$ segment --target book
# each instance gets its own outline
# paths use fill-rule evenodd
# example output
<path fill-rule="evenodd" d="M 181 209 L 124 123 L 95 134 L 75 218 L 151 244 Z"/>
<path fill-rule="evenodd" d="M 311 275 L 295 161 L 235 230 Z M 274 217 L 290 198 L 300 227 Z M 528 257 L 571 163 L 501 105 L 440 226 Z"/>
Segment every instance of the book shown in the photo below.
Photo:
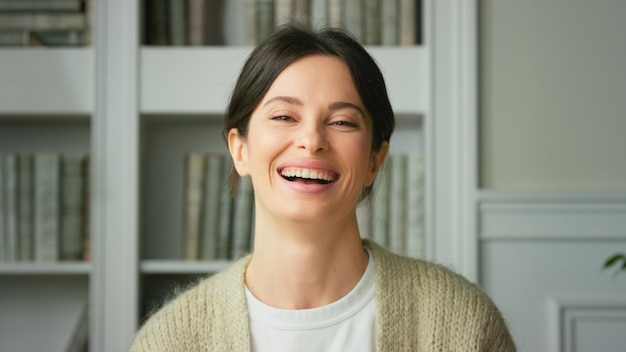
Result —
<path fill-rule="evenodd" d="M 233 216 L 232 239 L 232 244 L 231 259 L 238 259 L 250 252 L 252 228 L 252 217 L 254 200 L 252 182 L 250 176 L 241 177 L 235 201 Z"/>
<path fill-rule="evenodd" d="M 344 24 L 346 29 L 355 39 L 361 43 L 365 42 L 364 41 L 364 0 L 345 0 Z"/>
<path fill-rule="evenodd" d="M 311 26 L 311 0 L 293 0 L 292 19 L 296 22 L 300 23 L 307 28 Z"/>
<path fill-rule="evenodd" d="M 29 46 L 81 46 L 87 43 L 86 30 L 37 30 L 29 32 Z"/>
<path fill-rule="evenodd" d="M 146 2 L 146 28 L 147 44 L 151 45 L 164 46 L 170 44 L 169 23 L 169 7 L 168 0 L 151 0 Z"/>
<path fill-rule="evenodd" d="M 381 1 L 381 20 L 380 24 L 381 30 L 381 45 L 394 46 L 398 44 L 399 40 L 399 0 L 387 0 L 385 1 Z"/>
<path fill-rule="evenodd" d="M 245 0 L 245 13 L 246 35 L 246 43 L 249 45 L 256 45 L 259 41 L 258 25 L 257 10 L 257 0 Z"/>
<path fill-rule="evenodd" d="M 405 255 L 406 217 L 406 175 L 406 155 L 402 154 L 399 154 L 390 156 L 390 176 L 388 205 L 389 207 L 388 211 L 389 219 L 388 228 L 389 244 L 388 249 L 397 254 L 401 255 Z"/>
<path fill-rule="evenodd" d="M 28 46 L 30 43 L 30 32 L 27 30 L 9 30 L 0 32 L 0 46 Z"/>
<path fill-rule="evenodd" d="M 179 0 L 168 0 L 169 19 L 168 23 L 169 27 L 170 40 L 170 44 L 174 46 L 183 46 L 187 44 L 187 1 Z"/>
<path fill-rule="evenodd" d="M 87 154 L 84 159 L 83 164 L 84 183 L 83 202 L 83 209 L 82 236 L 83 248 L 82 259 L 88 262 L 91 258 L 91 242 L 90 238 L 91 208 L 91 158 L 90 154 Z"/>
<path fill-rule="evenodd" d="M 5 261 L 7 256 L 5 252 L 8 247 L 7 242 L 5 224 L 5 200 L 6 186 L 4 166 L 4 161 L 5 155 L 0 153 L 0 262 Z"/>
<path fill-rule="evenodd" d="M 207 0 L 189 0 L 188 5 L 188 44 L 191 46 L 200 46 L 204 45 L 205 41 L 205 24 Z"/>
<path fill-rule="evenodd" d="M 220 180 L 221 184 L 220 193 L 220 210 L 219 217 L 218 232 L 216 242 L 216 259 L 230 259 L 231 248 L 232 244 L 231 239 L 232 219 L 234 199 L 230 189 L 227 185 L 228 178 L 232 167 L 232 160 L 230 155 L 225 155 L 222 162 L 221 175 Z"/>
<path fill-rule="evenodd" d="M 201 214 L 201 204 L 203 195 L 204 187 L 203 183 L 205 166 L 205 154 L 197 152 L 193 152 L 185 155 L 185 177 L 183 213 L 183 258 L 187 260 L 195 260 L 199 259 L 200 247 Z"/>
<path fill-rule="evenodd" d="M 17 29 L 40 30 L 83 30 L 86 26 L 85 15 L 81 13 L 16 13 L 14 14 L 0 13 L 0 30 L 13 30 Z"/>
<path fill-rule="evenodd" d="M 326 22 L 329 26 L 339 28 L 344 28 L 344 6 L 343 0 L 326 0 L 326 9 L 325 14 L 326 18 Z"/>
<path fill-rule="evenodd" d="M 59 231 L 60 195 L 60 155 L 56 153 L 43 152 L 34 154 L 35 183 L 35 215 L 34 219 L 35 235 L 35 259 L 38 261 L 57 261 L 59 258 Z"/>
<path fill-rule="evenodd" d="M 268 37 L 273 31 L 275 26 L 275 20 L 274 15 L 275 11 L 274 6 L 274 0 L 257 0 L 256 9 L 256 22 L 255 22 L 257 26 L 256 31 L 258 32 L 258 36 L 257 40 L 261 41 Z"/>
<path fill-rule="evenodd" d="M 219 228 L 220 207 L 222 186 L 222 172 L 224 157 L 222 154 L 208 154 L 205 165 L 204 182 L 204 191 L 202 204 L 203 210 L 201 241 L 201 258 L 207 260 L 215 259 L 217 255 L 217 247 Z"/>
<path fill-rule="evenodd" d="M 84 167 L 83 162 L 84 158 L 80 156 L 63 156 L 61 160 L 62 170 L 61 202 L 60 223 L 61 230 L 60 255 L 60 260 L 81 260 L 83 257 L 83 234 L 84 194 Z"/>
<path fill-rule="evenodd" d="M 33 218 L 34 212 L 33 194 L 34 190 L 33 179 L 33 156 L 30 154 L 18 154 L 19 176 L 19 236 L 19 260 L 24 261 L 32 261 L 34 258 L 33 252 L 34 238 Z"/>
<path fill-rule="evenodd" d="M 4 240 L 4 261 L 16 261 L 19 256 L 19 228 L 18 215 L 19 199 L 18 195 L 19 179 L 19 171 L 17 163 L 17 157 L 14 153 L 9 153 L 4 155 L 3 161 L 4 165 L 3 167 L 4 173 L 3 177 L 4 181 Z"/>
<path fill-rule="evenodd" d="M 421 4 L 417 4 L 417 0 L 400 0 L 399 5 L 398 38 L 400 45 L 407 46 L 418 44 L 417 38 L 419 25 L 420 25 L 417 21 L 421 16 L 419 15 L 421 8 Z"/>
<path fill-rule="evenodd" d="M 372 203 L 371 211 L 372 215 L 371 228 L 371 237 L 375 242 L 384 247 L 388 247 L 389 243 L 388 238 L 388 205 L 390 189 L 390 174 L 389 176 L 390 163 L 388 157 L 381 167 L 377 176 L 375 186 L 372 195 Z"/>
<path fill-rule="evenodd" d="M 63 11 L 67 12 L 74 11 L 83 11 L 82 0 L 44 0 L 46 1 L 38 0 L 0 0 L 0 12 L 26 12 L 30 11 L 37 12 L 46 12 Z"/>
<path fill-rule="evenodd" d="M 278 26 L 287 23 L 292 19 L 294 7 L 293 9 L 293 0 L 274 0 L 275 7 L 274 8 L 274 15 L 275 25 Z"/>
<path fill-rule="evenodd" d="M 381 35 L 380 26 L 380 12 L 381 14 L 380 4 L 378 0 L 363 0 L 365 1 L 363 13 L 363 43 L 366 45 L 379 45 L 381 42 L 380 33 Z"/>
<path fill-rule="evenodd" d="M 424 225 L 425 215 L 424 190 L 424 160 L 423 155 L 416 153 L 407 155 L 406 176 L 407 190 L 406 195 L 407 203 L 406 207 L 407 211 L 406 220 L 406 231 L 407 235 L 406 240 L 406 255 L 419 258 L 424 258 L 425 254 L 425 229 Z"/>

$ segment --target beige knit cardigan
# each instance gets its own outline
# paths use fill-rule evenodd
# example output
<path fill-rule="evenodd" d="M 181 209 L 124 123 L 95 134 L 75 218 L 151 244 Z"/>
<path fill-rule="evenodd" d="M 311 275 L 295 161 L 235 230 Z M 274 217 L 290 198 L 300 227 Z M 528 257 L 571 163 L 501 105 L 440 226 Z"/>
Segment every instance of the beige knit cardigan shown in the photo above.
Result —
<path fill-rule="evenodd" d="M 366 242 L 374 258 L 377 308 L 376 319 L 376 345 L 378 351 L 515 351 L 515 347 L 504 320 L 495 305 L 478 287 L 444 267 L 423 261 L 397 256 L 371 242 Z M 244 272 L 250 257 L 245 257 L 224 271 L 202 281 L 167 304 L 157 312 L 142 326 L 130 348 L 130 352 L 219 351 L 250 351 L 250 338 L 247 308 L 244 290 Z"/>

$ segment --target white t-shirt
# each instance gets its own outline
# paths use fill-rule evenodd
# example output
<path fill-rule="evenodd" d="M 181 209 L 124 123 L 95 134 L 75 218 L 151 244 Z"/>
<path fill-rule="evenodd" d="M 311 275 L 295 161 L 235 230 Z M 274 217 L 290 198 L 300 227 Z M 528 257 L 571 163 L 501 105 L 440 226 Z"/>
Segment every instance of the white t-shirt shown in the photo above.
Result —
<path fill-rule="evenodd" d="M 246 296 L 250 322 L 252 352 L 274 351 L 329 351 L 375 351 L 375 284 L 373 258 L 370 253 L 366 270 L 359 282 L 348 294 L 337 301 L 322 307 L 298 310 L 278 309 L 267 305 L 258 300 L 246 287 Z"/>

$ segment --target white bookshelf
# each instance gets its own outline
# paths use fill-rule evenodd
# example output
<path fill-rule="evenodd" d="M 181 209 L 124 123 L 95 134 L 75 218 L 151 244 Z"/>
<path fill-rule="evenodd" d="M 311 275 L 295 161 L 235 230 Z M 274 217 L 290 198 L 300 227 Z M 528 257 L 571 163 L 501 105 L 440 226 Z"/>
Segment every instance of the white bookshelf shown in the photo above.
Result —
<path fill-rule="evenodd" d="M 58 276 L 69 275 L 88 276 L 91 272 L 91 264 L 87 262 L 62 262 L 52 263 L 30 262 L 17 262 L 15 263 L 4 263 L 0 264 L 0 276 L 39 276 L 43 275 Z"/>
<path fill-rule="evenodd" d="M 37 48 L 4 48 L 0 49 L 0 98 L 0 114 L 26 114 L 49 115 L 53 114 L 66 115 L 87 115 L 92 113 L 94 106 L 94 49 L 89 46 L 79 48 L 57 48 L 53 49 Z"/>
<path fill-rule="evenodd" d="M 210 274 L 229 266 L 227 261 L 181 261 L 182 163 L 184 153 L 190 150 L 227 151 L 220 133 L 223 112 L 239 71 L 251 48 L 243 46 L 241 13 L 244 0 L 226 2 L 227 47 L 149 47 L 140 45 L 141 0 L 110 0 L 94 2 L 94 47 L 66 49 L 0 49 L 0 152 L 41 149 L 92 153 L 92 259 L 90 263 L 18 264 L 0 265 L 0 327 L 17 320 L 13 329 L 0 329 L 0 350 L 62 350 L 85 301 L 90 301 L 90 352 L 126 351 L 143 317 L 144 297 L 162 293 L 175 282 Z M 449 0 L 424 0 L 424 45 L 417 47 L 368 47 L 380 65 L 386 79 L 391 101 L 397 115 L 397 127 L 392 138 L 391 153 L 422 151 L 426 159 L 426 205 L 427 257 L 441 263 L 451 264 L 464 273 L 467 262 L 471 274 L 472 254 L 461 248 L 468 242 L 457 229 L 463 216 L 462 195 L 467 184 L 460 182 L 466 153 L 458 139 L 468 133 L 464 128 L 466 113 L 464 84 L 468 84 L 463 60 L 457 60 L 463 52 L 466 35 L 456 16 L 474 8 Z M 320 7 L 315 5 L 316 16 L 321 16 Z"/>

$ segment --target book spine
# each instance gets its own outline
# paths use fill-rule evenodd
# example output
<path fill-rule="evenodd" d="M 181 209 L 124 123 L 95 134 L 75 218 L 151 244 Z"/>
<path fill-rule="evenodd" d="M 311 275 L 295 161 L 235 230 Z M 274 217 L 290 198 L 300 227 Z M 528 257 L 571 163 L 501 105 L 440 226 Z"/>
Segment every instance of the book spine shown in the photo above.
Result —
<path fill-rule="evenodd" d="M 344 12 L 345 20 L 344 18 L 345 27 L 349 33 L 353 35 L 355 39 L 361 43 L 364 43 L 364 0 L 345 0 L 345 14 Z"/>
<path fill-rule="evenodd" d="M 292 0 L 275 0 L 274 2 L 275 6 L 274 19 L 277 26 L 287 23 L 292 19 L 293 13 Z"/>
<path fill-rule="evenodd" d="M 399 33 L 398 35 L 399 27 L 399 5 L 398 0 L 386 0 L 381 3 L 382 6 L 381 11 L 381 44 L 388 46 L 394 46 L 398 44 L 399 40 Z"/>
<path fill-rule="evenodd" d="M 65 156 L 62 159 L 62 185 L 61 190 L 62 194 L 61 201 L 62 205 L 61 210 L 61 237 L 60 260 L 80 260 L 83 256 L 83 212 L 84 200 L 83 196 L 84 188 L 83 157 Z"/>
<path fill-rule="evenodd" d="M 390 188 L 389 175 L 390 166 L 389 157 L 383 164 L 376 179 L 376 184 L 372 198 L 372 224 L 372 238 L 375 242 L 384 247 L 388 247 L 389 243 L 388 238 L 388 204 Z"/>
<path fill-rule="evenodd" d="M 400 0 L 399 7 L 400 7 L 399 16 L 399 45 L 408 46 L 417 44 L 417 28 L 418 24 L 417 22 L 419 10 L 417 2 L 416 0 Z"/>
<path fill-rule="evenodd" d="M 293 0 L 293 6 L 292 17 L 296 22 L 300 23 L 308 29 L 311 25 L 311 0 Z"/>
<path fill-rule="evenodd" d="M 380 34 L 381 34 L 380 15 L 381 12 L 379 0 L 365 0 L 364 15 L 364 36 L 363 41 L 365 45 L 378 45 L 381 43 Z"/>
<path fill-rule="evenodd" d="M 5 223 L 6 213 L 5 209 L 6 197 L 5 195 L 6 191 L 5 170 L 4 163 L 5 155 L 0 153 L 0 262 L 5 261 L 7 256 L 6 251 L 8 247 L 7 244 L 7 240 Z"/>
<path fill-rule="evenodd" d="M 205 186 L 203 204 L 204 211 L 203 212 L 201 242 L 202 249 L 201 252 L 201 258 L 207 260 L 215 259 L 217 254 L 217 244 L 218 240 L 220 205 L 220 199 L 222 187 L 222 163 L 224 159 L 222 155 L 214 154 L 209 154 L 207 157 L 205 174 L 204 178 Z"/>
<path fill-rule="evenodd" d="M 257 22 L 258 40 L 261 41 L 268 37 L 274 29 L 275 23 L 274 12 L 275 14 L 274 4 L 274 0 L 257 0 L 256 9 Z"/>
<path fill-rule="evenodd" d="M 187 44 L 187 40 L 186 25 L 187 25 L 186 18 L 187 11 L 186 6 L 187 2 L 182 0 L 168 0 L 169 10 L 169 27 L 170 39 L 171 45 L 176 46 L 183 46 Z"/>
<path fill-rule="evenodd" d="M 343 0 L 326 0 L 326 22 L 329 26 L 333 27 L 342 28 L 345 26 L 344 21 L 344 13 Z"/>
<path fill-rule="evenodd" d="M 220 182 L 220 194 L 219 221 L 216 248 L 216 259 L 230 259 L 231 245 L 231 235 L 232 223 L 233 205 L 234 199 L 230 189 L 226 184 L 232 165 L 232 160 L 230 155 L 225 155 L 222 160 L 222 164 Z"/>
<path fill-rule="evenodd" d="M 0 30 L 13 29 L 44 30 L 72 30 L 79 29 L 81 30 L 85 28 L 85 16 L 81 13 L 26 13 L 12 14 L 0 13 Z"/>
<path fill-rule="evenodd" d="M 251 242 L 253 203 L 253 195 L 252 182 L 249 176 L 241 178 L 236 198 L 233 219 L 233 224 L 232 239 L 233 243 L 231 255 L 231 259 L 237 259 L 249 253 L 250 251 Z"/>
<path fill-rule="evenodd" d="M 19 199 L 18 195 L 19 183 L 19 172 L 17 162 L 17 156 L 14 154 L 5 154 L 4 161 L 5 194 L 5 218 L 4 222 L 5 230 L 5 261 L 16 261 L 19 257 L 19 227 L 18 215 Z"/>
<path fill-rule="evenodd" d="M 83 248 L 82 259 L 88 262 L 91 258 L 90 222 L 91 216 L 91 157 L 88 153 L 83 160 L 84 187 L 83 198 L 83 219 L 82 226 L 83 224 L 82 235 Z"/>
<path fill-rule="evenodd" d="M 206 0 L 189 0 L 188 7 L 188 41 L 189 45 L 194 46 L 200 46 L 204 45 L 205 37 L 204 39 L 205 31 L 205 12 Z"/>
<path fill-rule="evenodd" d="M 0 0 L 0 12 L 26 12 L 30 11 L 37 12 L 46 12 L 63 11 L 67 12 L 76 11 L 81 11 L 81 0 L 48 0 L 44 1 L 38 0 L 21 0 L 17 1 L 13 0 Z"/>
<path fill-rule="evenodd" d="M 34 259 L 33 252 L 33 238 L 34 234 L 33 221 L 34 206 L 33 201 L 33 157 L 29 154 L 21 154 L 19 157 L 19 173 L 20 177 L 19 188 L 19 238 L 20 252 L 19 259 L 22 261 L 31 261 Z"/>
<path fill-rule="evenodd" d="M 199 259 L 199 247 L 201 223 L 201 205 L 203 194 L 203 183 L 205 164 L 205 155 L 201 153 L 191 153 L 186 156 L 185 165 L 186 180 L 185 185 L 184 210 L 183 219 L 184 219 L 183 234 L 183 258 L 187 260 L 195 260 Z"/>
<path fill-rule="evenodd" d="M 167 0 L 150 0 L 147 4 L 148 11 L 147 12 L 149 25 L 148 26 L 148 44 L 152 45 L 165 46 L 170 44 L 169 35 L 169 9 Z"/>
<path fill-rule="evenodd" d="M 246 43 L 249 45 L 255 45 L 259 42 L 259 38 L 258 27 L 259 27 L 257 15 L 257 0 L 245 0 L 245 12 L 246 34 Z"/>
<path fill-rule="evenodd" d="M 59 258 L 59 229 L 60 185 L 60 156 L 55 153 L 37 153 L 34 160 L 35 170 L 35 259 L 38 261 L 57 261 Z"/>
<path fill-rule="evenodd" d="M 407 251 L 407 255 L 418 258 L 425 258 L 425 229 L 424 225 L 425 215 L 424 190 L 424 160 L 421 154 L 415 153 L 407 155 L 407 165 L 406 169 L 407 187 L 407 241 L 406 245 Z"/>

